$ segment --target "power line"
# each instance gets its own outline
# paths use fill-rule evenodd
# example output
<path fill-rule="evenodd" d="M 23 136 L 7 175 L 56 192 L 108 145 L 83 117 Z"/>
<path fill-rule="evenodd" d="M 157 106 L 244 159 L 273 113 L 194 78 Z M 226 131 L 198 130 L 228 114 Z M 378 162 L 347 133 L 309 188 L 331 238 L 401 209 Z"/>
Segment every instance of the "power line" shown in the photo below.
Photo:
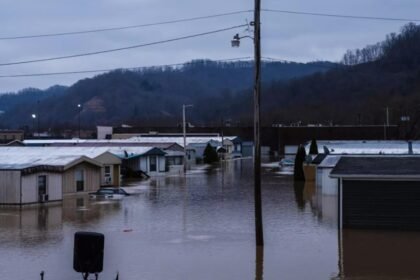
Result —
<path fill-rule="evenodd" d="M 9 78 L 30 77 L 49 76 L 62 75 L 77 74 L 96 73 L 107 72 L 119 70 L 125 71 L 124 70 L 130 71 L 129 70 L 133 71 L 145 69 L 161 68 L 168 67 L 184 66 L 193 64 L 193 62 L 188 62 L 186 63 L 179 63 L 149 66 L 127 67 L 123 68 L 101 69 L 91 70 L 71 71 L 59 72 L 37 73 L 24 74 L 20 74 L 0 75 L 0 78 Z M 250 57 L 240 57 L 236 58 L 225 59 L 215 60 L 210 60 L 210 62 L 220 62 L 239 61 L 243 61 L 252 58 Z"/>
<path fill-rule="evenodd" d="M 322 13 L 304 12 L 287 10 L 267 9 L 261 9 L 265 12 L 281 13 L 288 14 L 304 15 L 311 16 L 331 17 L 338 18 L 356 19 L 369 20 L 391 21 L 395 21 L 414 22 L 420 22 L 420 19 L 395 18 L 387 17 L 362 16 L 354 15 L 332 14 Z"/>
<path fill-rule="evenodd" d="M 24 39 L 39 38 L 48 37 L 65 36 L 83 34 L 103 32 L 112 31 L 132 29 L 164 25 L 178 23 L 196 21 L 201 20 L 228 16 L 241 14 L 248 13 L 252 12 L 252 10 L 242 10 L 238 11 L 216 14 L 211 15 L 196 17 L 179 19 L 159 22 L 150 23 L 133 25 L 125 26 L 96 29 L 77 31 L 64 32 L 29 35 L 14 36 L 6 37 L 0 37 L 0 40 L 13 40 Z"/>
<path fill-rule="evenodd" d="M 77 54 L 62 56 L 47 58 L 38 59 L 22 61 L 18 61 L 5 63 L 0 63 L 0 66 L 6 66 L 22 64 L 27 64 L 31 63 L 58 60 L 74 58 L 101 54 L 126 50 L 138 48 L 155 45 L 178 41 L 198 37 L 204 36 L 208 35 L 222 32 L 247 26 L 247 24 L 240 25 L 224 28 L 206 32 L 180 37 L 169 39 L 154 42 L 135 45 L 131 46 L 112 49 L 98 51 L 86 53 Z"/>
<path fill-rule="evenodd" d="M 11 40 L 26 39 L 50 37 L 65 36 L 94 33 L 103 32 L 123 30 L 164 25 L 178 23 L 195 21 L 214 18 L 229 16 L 233 15 L 244 14 L 253 12 L 253 10 L 239 10 L 241 11 L 236 11 L 211 15 L 196 17 L 171 20 L 166 21 L 132 25 L 115 27 L 95 29 L 76 31 L 63 32 L 28 35 L 13 36 L 5 37 L 0 37 L 0 40 Z M 335 14 L 319 13 L 295 11 L 288 10 L 268 9 L 262 9 L 263 12 L 269 12 L 291 14 L 315 16 L 329 17 L 344 18 L 354 19 L 375 20 L 389 21 L 420 22 L 420 19 L 393 18 L 385 17 L 364 16 Z"/>

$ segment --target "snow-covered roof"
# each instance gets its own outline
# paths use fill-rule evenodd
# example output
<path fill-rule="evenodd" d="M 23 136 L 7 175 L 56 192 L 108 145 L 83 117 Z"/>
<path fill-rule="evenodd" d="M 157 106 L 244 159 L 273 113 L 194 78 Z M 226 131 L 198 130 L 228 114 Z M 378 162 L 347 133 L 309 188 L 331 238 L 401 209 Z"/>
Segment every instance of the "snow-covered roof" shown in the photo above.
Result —
<path fill-rule="evenodd" d="M 134 142 L 157 143 L 176 143 L 182 146 L 184 145 L 184 141 L 183 137 L 150 137 L 141 136 L 137 137 L 133 137 L 126 140 L 129 140 Z M 187 145 L 202 144 L 206 144 L 211 141 L 220 142 L 221 144 L 222 140 L 222 139 L 231 141 L 238 137 L 234 136 L 219 137 L 215 136 L 208 136 L 206 137 L 186 137 L 186 143 Z"/>
<path fill-rule="evenodd" d="M 138 137 L 131 137 L 133 138 L 123 139 L 100 140 L 94 139 L 65 139 L 25 140 L 22 142 L 26 145 L 32 146 L 55 145 L 72 145 L 70 144 L 79 145 L 95 145 L 107 146 L 105 145 L 113 146 L 121 144 L 121 146 L 125 145 L 134 144 L 138 145 L 142 144 L 146 144 L 151 147 L 154 144 L 173 144 L 175 143 L 181 146 L 184 146 L 183 137 L 174 137 L 170 136 L 164 137 L 136 136 Z M 205 136 L 201 137 L 186 137 L 186 141 L 187 145 L 192 144 L 205 144 L 212 140 L 221 143 L 222 137 L 212 136 Z M 236 136 L 227 136 L 222 138 L 231 141 L 238 137 Z"/>
<path fill-rule="evenodd" d="M 74 164 L 83 161 L 87 161 L 97 165 L 99 164 L 91 159 L 84 156 L 76 155 L 53 155 L 44 153 L 40 153 L 36 154 L 23 154 L 11 156 L 0 154 L 0 169 L 12 169 L 18 170 L 38 166 L 44 166 L 61 167 L 65 169 Z"/>
<path fill-rule="evenodd" d="M 363 155 L 396 154 L 408 154 L 409 148 L 409 143 L 406 141 L 352 141 L 317 141 L 318 147 L 318 152 L 322 152 L 326 146 L 331 154 L 336 154 Z M 420 141 L 413 141 L 412 144 L 414 154 L 420 154 Z M 305 147 L 307 152 L 309 152 L 310 143 Z"/>
<path fill-rule="evenodd" d="M 29 146 L 24 146 L 22 147 L 0 147 L 0 158 L 6 157 L 10 158 L 23 157 L 37 157 L 44 154 L 48 155 L 52 157 L 73 156 L 79 157 L 84 156 L 93 159 L 103 154 L 108 152 L 113 154 L 121 158 L 139 156 L 149 152 L 155 148 L 153 147 L 129 147 L 121 146 L 123 147 L 114 146 L 108 147 L 104 146 L 98 147 L 73 146 L 67 147 L 53 147 L 49 146 L 45 147 Z"/>

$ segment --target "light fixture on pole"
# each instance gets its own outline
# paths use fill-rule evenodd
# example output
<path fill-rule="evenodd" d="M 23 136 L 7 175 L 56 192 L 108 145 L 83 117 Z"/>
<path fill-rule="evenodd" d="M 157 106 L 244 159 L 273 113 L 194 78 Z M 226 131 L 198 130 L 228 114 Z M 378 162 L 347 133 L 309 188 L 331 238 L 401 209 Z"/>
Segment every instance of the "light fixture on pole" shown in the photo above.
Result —
<path fill-rule="evenodd" d="M 33 121 L 33 137 L 35 134 L 35 123 L 37 115 L 36 114 L 32 114 L 31 116 Z"/>
<path fill-rule="evenodd" d="M 248 35 L 242 36 L 241 36 L 238 34 L 236 34 L 231 41 L 231 46 L 234 47 L 240 47 L 240 40 L 244 38 L 248 38 L 254 40 L 254 38 L 253 37 Z M 251 23 L 250 22 L 251 26 L 253 25 L 252 21 Z"/>
<path fill-rule="evenodd" d="M 183 135 L 184 153 L 184 174 L 186 173 L 187 167 L 187 155 L 186 138 L 186 116 L 185 112 L 186 108 L 193 107 L 193 105 L 191 104 L 187 105 L 183 104 L 182 106 L 183 120 Z"/>
<path fill-rule="evenodd" d="M 79 104 L 77 106 L 79 110 L 78 113 L 78 138 L 80 139 L 81 122 L 80 120 L 81 116 L 82 106 L 83 105 Z"/>

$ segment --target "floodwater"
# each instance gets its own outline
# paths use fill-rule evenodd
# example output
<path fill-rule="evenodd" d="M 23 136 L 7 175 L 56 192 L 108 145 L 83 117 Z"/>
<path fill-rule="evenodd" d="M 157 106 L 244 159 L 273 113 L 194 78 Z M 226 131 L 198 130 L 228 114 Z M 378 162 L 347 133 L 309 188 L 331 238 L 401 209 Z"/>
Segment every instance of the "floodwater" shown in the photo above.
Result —
<path fill-rule="evenodd" d="M 252 160 L 239 160 L 224 163 L 212 169 L 191 171 L 186 177 L 166 177 L 139 183 L 131 183 L 127 190 L 137 193 L 120 201 L 92 201 L 86 196 L 66 197 L 63 203 L 42 207 L 0 208 L 0 279 L 40 279 L 39 274 L 44 269 L 46 279 L 81 279 L 81 275 L 72 270 L 74 233 L 78 231 L 95 231 L 105 234 L 104 270 L 100 275 L 100 279 L 114 279 L 118 271 L 121 280 L 141 279 L 160 280 L 195 279 L 206 280 L 241 279 L 420 279 L 417 254 L 420 250 L 420 234 L 413 232 L 365 231 L 337 231 L 337 199 L 333 196 L 324 196 L 311 184 L 294 184 L 292 178 L 270 167 L 263 168 L 263 208 L 265 243 L 264 252 L 256 252 L 254 242 Z"/>

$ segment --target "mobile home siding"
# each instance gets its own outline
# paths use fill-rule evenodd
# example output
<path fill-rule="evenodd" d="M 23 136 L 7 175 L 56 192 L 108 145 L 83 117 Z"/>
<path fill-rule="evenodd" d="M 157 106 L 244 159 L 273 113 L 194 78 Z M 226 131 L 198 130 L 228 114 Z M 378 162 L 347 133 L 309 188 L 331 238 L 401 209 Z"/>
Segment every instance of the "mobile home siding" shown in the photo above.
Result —
<path fill-rule="evenodd" d="M 38 173 L 29 175 L 22 176 L 22 204 L 31 203 L 35 203 L 39 201 L 38 192 L 38 176 L 46 175 L 47 179 L 47 189 L 48 201 L 56 201 L 62 199 L 62 178 L 61 174 L 57 173 Z"/>
<path fill-rule="evenodd" d="M 143 172 L 148 172 L 148 157 L 141 157 L 140 160 L 140 170 L 145 171 Z"/>
<path fill-rule="evenodd" d="M 0 203 L 3 204 L 16 204 L 20 203 L 20 171 L 15 171 L 3 170 L 5 171 L 0 171 Z"/>
<path fill-rule="evenodd" d="M 101 176 L 100 167 L 85 163 L 81 164 L 67 170 L 63 174 L 63 194 L 77 193 L 76 182 L 76 171 L 81 169 L 84 170 L 84 192 L 91 192 L 95 191 L 100 188 L 101 180 Z"/>
<path fill-rule="evenodd" d="M 363 181 L 343 180 L 343 228 L 401 229 L 420 230 L 420 190 L 418 181 Z"/>

